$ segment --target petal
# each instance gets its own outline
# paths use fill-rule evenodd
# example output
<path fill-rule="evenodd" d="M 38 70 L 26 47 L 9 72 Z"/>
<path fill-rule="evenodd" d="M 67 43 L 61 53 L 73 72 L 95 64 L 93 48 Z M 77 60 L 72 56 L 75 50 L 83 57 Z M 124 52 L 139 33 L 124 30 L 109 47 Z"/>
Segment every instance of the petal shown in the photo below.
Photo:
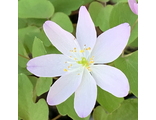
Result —
<path fill-rule="evenodd" d="M 138 15 L 138 4 L 136 3 L 134 3 L 135 13 L 136 14 Z"/>
<path fill-rule="evenodd" d="M 134 13 L 138 15 L 138 5 L 136 1 L 137 0 L 128 0 L 128 5 L 129 3 L 130 8 L 132 11 Z"/>
<path fill-rule="evenodd" d="M 52 43 L 58 50 L 64 54 L 64 55 L 71 56 L 71 54 L 70 50 L 74 50 L 74 48 L 80 49 L 78 44 L 74 36 L 70 33 L 64 30 L 58 25 L 55 23 L 51 21 L 46 21 L 43 26 L 43 28 L 47 36 Z"/>
<path fill-rule="evenodd" d="M 97 87 L 95 81 L 91 75 L 86 68 L 85 70 L 84 68 L 84 73 L 82 79 L 82 81 L 80 85 L 76 91 L 75 94 L 74 102 L 74 106 L 75 110 L 79 117 L 83 118 L 88 116 L 90 114 L 94 107 L 96 101 L 97 93 Z"/>
<path fill-rule="evenodd" d="M 98 38 L 95 46 L 91 54 L 91 57 L 94 56 L 94 62 L 97 63 L 106 63 L 111 62 L 116 59 L 117 59 L 124 49 L 128 41 L 130 34 L 130 27 L 128 23 L 124 23 L 122 24 L 121 24 L 115 27 L 108 30 L 101 34 Z"/>
<path fill-rule="evenodd" d="M 86 45 L 85 47 L 88 47 L 86 48 L 90 47 L 92 51 L 93 46 L 94 47 L 96 40 L 97 36 L 94 24 L 85 6 L 81 6 L 79 11 L 79 15 L 78 20 L 76 31 L 76 37 L 79 43 L 81 49 L 85 48 L 84 47 L 84 45 Z"/>
<path fill-rule="evenodd" d="M 102 88 L 102 89 L 107 91 L 117 97 L 122 97 L 127 96 L 127 95 L 129 91 L 129 85 L 127 77 L 125 76 L 123 72 L 116 68 L 106 65 L 95 65 L 91 66 L 91 72 L 93 76 L 96 81 L 97 85 Z"/>
<path fill-rule="evenodd" d="M 80 73 L 80 70 L 79 69 L 71 72 L 69 72 L 65 74 L 61 77 L 54 83 L 50 89 L 47 97 L 47 101 L 49 105 L 57 105 L 63 102 L 75 92 L 79 85 L 80 85 L 83 73 L 83 71 L 82 69 Z"/>
<path fill-rule="evenodd" d="M 44 77 L 51 77 L 60 76 L 64 74 L 65 73 L 64 68 L 68 67 L 66 66 L 68 65 L 64 63 L 70 58 L 67 58 L 66 56 L 59 54 L 48 54 L 50 55 L 45 55 L 37 57 L 34 58 L 28 61 L 27 66 L 28 71 L 29 71 L 37 76 Z"/>

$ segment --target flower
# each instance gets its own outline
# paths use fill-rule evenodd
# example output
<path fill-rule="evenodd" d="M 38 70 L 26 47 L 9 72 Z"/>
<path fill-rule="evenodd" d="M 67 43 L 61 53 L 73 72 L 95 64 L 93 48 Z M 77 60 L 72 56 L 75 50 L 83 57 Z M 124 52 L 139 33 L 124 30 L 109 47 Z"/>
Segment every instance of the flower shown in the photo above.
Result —
<path fill-rule="evenodd" d="M 74 108 L 79 117 L 87 117 L 91 112 L 94 107 L 96 101 L 97 95 L 97 85 L 117 97 L 123 97 L 127 95 L 129 91 L 129 84 L 126 76 L 119 69 L 102 63 L 107 63 L 111 62 L 119 57 L 126 45 L 128 41 L 130 34 L 130 27 L 128 23 L 124 23 L 117 26 L 106 31 L 97 37 L 97 34 L 92 20 L 87 10 L 84 6 L 81 6 L 79 12 L 79 16 L 76 31 L 76 38 L 70 33 L 64 30 L 57 24 L 51 21 L 46 21 L 43 26 L 43 28 L 47 36 L 52 43 L 59 51 L 64 54 L 50 54 L 37 57 L 30 60 L 27 64 L 27 68 L 29 71 L 37 76 L 44 77 L 52 77 L 61 76 L 51 87 L 47 96 L 47 103 L 50 105 L 57 105 L 63 102 L 75 92 L 74 103 Z"/>
<path fill-rule="evenodd" d="M 130 8 L 134 14 L 138 15 L 138 2 L 137 4 L 136 0 L 128 0 L 128 5 L 129 3 Z"/>

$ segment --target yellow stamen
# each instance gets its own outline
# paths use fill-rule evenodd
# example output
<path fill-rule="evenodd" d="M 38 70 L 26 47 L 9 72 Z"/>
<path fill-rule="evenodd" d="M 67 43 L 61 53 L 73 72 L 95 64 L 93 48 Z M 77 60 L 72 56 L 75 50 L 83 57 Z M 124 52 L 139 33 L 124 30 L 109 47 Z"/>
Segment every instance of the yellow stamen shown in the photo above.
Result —
<path fill-rule="evenodd" d="M 80 75 L 79 72 L 78 75 Z"/>
<path fill-rule="evenodd" d="M 72 66 L 72 64 L 69 65 Z"/>
<path fill-rule="evenodd" d="M 91 62 L 90 60 L 90 63 L 94 63 L 93 59 Z"/>
<path fill-rule="evenodd" d="M 64 69 L 65 72 L 67 72 L 67 69 Z"/>
<path fill-rule="evenodd" d="M 93 60 L 93 58 L 90 58 L 90 60 Z"/>
<path fill-rule="evenodd" d="M 84 52 L 84 50 L 81 50 L 80 53 Z"/>
<path fill-rule="evenodd" d="M 67 63 L 66 61 L 65 63 Z"/>
<path fill-rule="evenodd" d="M 73 58 L 76 60 L 77 60 L 77 58 Z"/>
<path fill-rule="evenodd" d="M 91 73 L 91 71 L 90 67 L 87 67 L 87 68 Z"/>
<path fill-rule="evenodd" d="M 70 66 L 67 67 L 70 68 Z"/>
<path fill-rule="evenodd" d="M 73 50 L 70 50 L 70 52 L 73 52 Z"/>
<path fill-rule="evenodd" d="M 71 56 L 70 57 L 71 59 Z"/>
<path fill-rule="evenodd" d="M 90 69 L 90 67 L 87 67 L 87 69 Z"/>
<path fill-rule="evenodd" d="M 89 48 L 88 46 L 88 50 L 91 50 L 90 46 Z"/>

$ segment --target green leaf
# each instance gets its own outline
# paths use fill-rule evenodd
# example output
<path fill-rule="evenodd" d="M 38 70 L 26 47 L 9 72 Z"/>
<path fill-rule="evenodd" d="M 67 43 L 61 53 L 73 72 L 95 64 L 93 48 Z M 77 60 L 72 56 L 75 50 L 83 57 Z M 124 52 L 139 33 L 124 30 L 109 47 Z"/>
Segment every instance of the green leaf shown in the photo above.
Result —
<path fill-rule="evenodd" d="M 65 30 L 71 33 L 73 32 L 73 27 L 72 23 L 70 19 L 66 14 L 61 12 L 56 12 L 58 13 L 55 13 L 51 20 L 56 23 L 60 26 Z"/>
<path fill-rule="evenodd" d="M 22 0 L 18 1 L 18 14 L 19 18 L 49 18 L 53 15 L 54 11 L 54 8 L 52 4 L 47 0 Z"/>
<path fill-rule="evenodd" d="M 111 12 L 110 17 L 110 22 L 109 20 L 110 26 L 111 28 L 116 26 L 122 23 L 125 23 L 126 22 L 130 24 L 132 32 L 131 33 L 128 43 L 129 44 L 133 41 L 138 37 L 138 21 L 137 23 L 138 16 L 132 12 L 127 2 L 126 3 L 124 2 L 119 2 L 119 3 L 115 5 Z M 136 22 L 136 25 L 135 23 Z"/>
<path fill-rule="evenodd" d="M 111 5 L 107 5 L 105 8 L 101 3 L 97 2 L 92 2 L 89 7 L 89 12 L 93 21 L 95 25 L 95 26 L 99 26 L 102 31 L 105 31 L 109 29 L 110 28 L 109 24 L 109 20 L 110 14 L 113 8 L 113 6 Z"/>
<path fill-rule="evenodd" d="M 42 27 L 44 23 L 47 19 L 41 19 L 33 18 L 29 18 L 27 19 L 27 23 L 29 26 L 33 26 Z"/>
<path fill-rule="evenodd" d="M 23 44 L 25 35 L 29 35 L 31 33 L 35 33 L 33 34 L 41 32 L 40 31 L 40 29 L 34 26 L 29 26 L 24 28 L 18 29 L 18 38 Z"/>
<path fill-rule="evenodd" d="M 104 107 L 98 106 L 94 109 L 93 114 L 93 116 L 94 120 L 108 120 L 106 119 L 108 114 L 107 114 L 103 108 Z"/>
<path fill-rule="evenodd" d="M 40 33 L 39 37 L 43 42 L 46 47 L 49 47 L 51 44 L 52 46 L 52 44 L 48 38 L 43 30 L 43 28 Z"/>
<path fill-rule="evenodd" d="M 110 0 L 98 0 L 96 1 L 104 2 L 108 2 Z"/>
<path fill-rule="evenodd" d="M 37 103 L 34 103 L 32 99 L 33 95 L 32 96 L 33 90 L 33 86 L 27 76 L 23 74 L 19 74 L 18 77 L 19 78 L 18 83 L 18 114 L 21 119 L 28 120 L 48 120 L 48 111 L 49 113 L 48 107 L 44 99 L 40 99 Z"/>
<path fill-rule="evenodd" d="M 26 19 L 24 19 L 18 18 L 18 29 L 23 28 L 27 26 Z"/>
<path fill-rule="evenodd" d="M 115 3 L 120 2 L 127 2 L 129 0 L 113 0 L 111 1 Z"/>
<path fill-rule="evenodd" d="M 32 53 L 32 48 L 35 37 L 39 37 L 40 33 L 40 31 L 38 28 L 39 31 L 34 31 L 36 32 L 32 31 L 29 31 L 29 32 L 25 34 L 23 43 L 24 43 L 26 49 L 28 53 Z"/>
<path fill-rule="evenodd" d="M 71 117 L 72 119 L 77 120 L 89 120 L 90 114 L 88 117 L 84 118 L 80 118 L 76 113 L 74 107 L 74 93 L 73 95 L 69 97 L 66 101 L 56 106 L 60 114 L 64 116 L 65 115 L 67 115 Z"/>
<path fill-rule="evenodd" d="M 49 90 L 52 83 L 52 78 L 48 77 L 42 77 L 38 78 L 34 76 L 28 76 L 28 77 L 30 80 L 33 86 L 33 100 L 36 101 L 37 96 L 39 96 L 48 91 Z"/>
<path fill-rule="evenodd" d="M 129 44 L 129 46 L 134 48 L 137 47 L 138 47 L 138 38 L 136 38 L 133 42 Z"/>
<path fill-rule="evenodd" d="M 23 73 L 26 75 L 32 75 L 32 73 L 31 73 L 25 68 L 23 68 L 18 65 L 18 74 Z"/>
<path fill-rule="evenodd" d="M 48 91 L 49 90 L 52 83 L 52 78 L 45 77 L 41 77 L 37 79 L 36 88 L 36 92 L 38 97 L 39 96 Z"/>
<path fill-rule="evenodd" d="M 18 42 L 18 65 L 23 68 L 25 68 L 27 63 L 29 60 L 28 54 L 27 53 L 23 45 L 19 40 Z"/>
<path fill-rule="evenodd" d="M 108 115 L 107 120 L 138 120 L 138 100 L 136 99 L 126 99 L 128 100 L 124 100 L 119 108 L 112 113 L 113 114 Z"/>
<path fill-rule="evenodd" d="M 102 107 L 108 112 L 110 113 L 116 109 L 118 106 L 119 108 L 119 104 L 125 99 L 121 98 L 118 98 L 111 94 L 106 91 L 102 90 L 99 86 L 98 89 L 97 100 Z"/>
<path fill-rule="evenodd" d="M 48 54 L 47 53 L 44 46 L 42 41 L 36 37 L 35 38 L 33 43 L 32 52 L 33 58 L 39 56 L 44 55 Z"/>
<path fill-rule="evenodd" d="M 18 29 L 18 38 L 21 43 L 22 41 L 23 46 L 24 44 L 25 50 L 28 52 L 26 53 L 31 53 L 32 49 L 32 46 L 35 36 L 39 36 L 40 33 L 40 29 L 34 26 L 29 26 L 24 28 Z"/>
<path fill-rule="evenodd" d="M 115 67 L 116 67 L 122 71 L 127 77 L 129 81 L 130 87 L 130 91 L 136 96 L 138 96 L 138 51 L 134 52 L 130 54 L 129 55 L 124 57 L 120 57 L 116 60 L 114 61 Z"/>
<path fill-rule="evenodd" d="M 52 45 L 48 47 L 45 47 L 46 50 L 48 54 L 63 54 L 54 46 Z"/>
<path fill-rule="evenodd" d="M 128 0 L 110 0 L 115 3 L 120 2 L 128 2 Z M 137 0 L 136 0 L 137 2 L 139 1 Z"/>
<path fill-rule="evenodd" d="M 72 11 L 74 11 L 78 9 L 84 2 L 83 0 L 50 0 L 50 2 L 54 5 L 56 13 L 57 12 L 63 12 L 68 15 L 70 15 Z"/>

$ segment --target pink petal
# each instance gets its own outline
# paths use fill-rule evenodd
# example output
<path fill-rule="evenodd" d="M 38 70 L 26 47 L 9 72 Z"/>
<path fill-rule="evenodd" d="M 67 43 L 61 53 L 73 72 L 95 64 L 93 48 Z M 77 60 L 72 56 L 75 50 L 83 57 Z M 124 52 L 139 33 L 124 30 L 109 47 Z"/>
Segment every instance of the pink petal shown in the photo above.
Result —
<path fill-rule="evenodd" d="M 106 31 L 99 36 L 98 37 L 97 42 L 91 54 L 91 57 L 94 56 L 94 59 L 95 63 L 108 63 L 113 61 L 118 58 L 126 46 L 129 39 L 130 33 L 130 27 L 128 23 L 125 23 L 121 24 L 117 26 Z"/>
<path fill-rule="evenodd" d="M 138 4 L 136 3 L 134 3 L 135 12 L 138 16 Z"/>
<path fill-rule="evenodd" d="M 76 91 L 75 94 L 74 102 L 74 106 L 75 110 L 79 117 L 83 118 L 88 116 L 90 114 L 94 107 L 96 101 L 97 93 L 97 87 L 95 81 L 91 75 L 88 71 L 88 70 L 85 69 L 84 72 L 81 84 L 80 85 Z"/>
<path fill-rule="evenodd" d="M 92 69 L 91 73 L 96 81 L 97 85 L 102 88 L 102 89 L 107 91 L 117 97 L 123 97 L 127 96 L 127 95 L 129 91 L 129 85 L 127 77 L 125 76 L 123 72 L 116 68 L 106 65 L 94 65 L 92 66 L 91 67 L 91 71 Z"/>
<path fill-rule="evenodd" d="M 62 76 L 54 83 L 50 89 L 47 97 L 47 101 L 49 105 L 57 105 L 63 102 L 75 92 L 79 85 L 80 85 L 83 73 L 83 71 L 82 69 L 80 73 L 80 70 L 75 70 L 77 71 L 69 72 L 67 73 Z"/>
<path fill-rule="evenodd" d="M 81 49 L 85 48 L 84 47 L 85 44 L 87 48 L 90 47 L 92 51 L 93 46 L 94 47 L 96 40 L 97 36 L 94 24 L 85 6 L 81 6 L 79 11 L 79 15 L 78 20 L 76 31 L 76 37 L 79 43 Z"/>
<path fill-rule="evenodd" d="M 27 69 L 32 73 L 37 76 L 44 77 L 51 77 L 60 76 L 64 74 L 65 73 L 64 68 L 68 67 L 66 66 L 68 65 L 64 63 L 70 58 L 67 58 L 66 56 L 59 54 L 48 54 L 50 55 L 45 55 L 38 57 L 36 57 L 28 61 L 27 65 Z"/>
<path fill-rule="evenodd" d="M 138 15 L 138 5 L 136 1 L 137 0 L 128 0 L 128 5 L 129 3 L 130 8 L 132 11 L 134 13 Z"/>
<path fill-rule="evenodd" d="M 74 36 L 70 33 L 64 30 L 58 25 L 55 23 L 51 21 L 46 21 L 43 26 L 43 28 L 47 36 L 54 46 L 61 52 L 65 55 L 70 56 L 71 56 L 71 54 L 70 50 L 74 50 L 74 48 L 80 49 L 78 44 Z"/>

